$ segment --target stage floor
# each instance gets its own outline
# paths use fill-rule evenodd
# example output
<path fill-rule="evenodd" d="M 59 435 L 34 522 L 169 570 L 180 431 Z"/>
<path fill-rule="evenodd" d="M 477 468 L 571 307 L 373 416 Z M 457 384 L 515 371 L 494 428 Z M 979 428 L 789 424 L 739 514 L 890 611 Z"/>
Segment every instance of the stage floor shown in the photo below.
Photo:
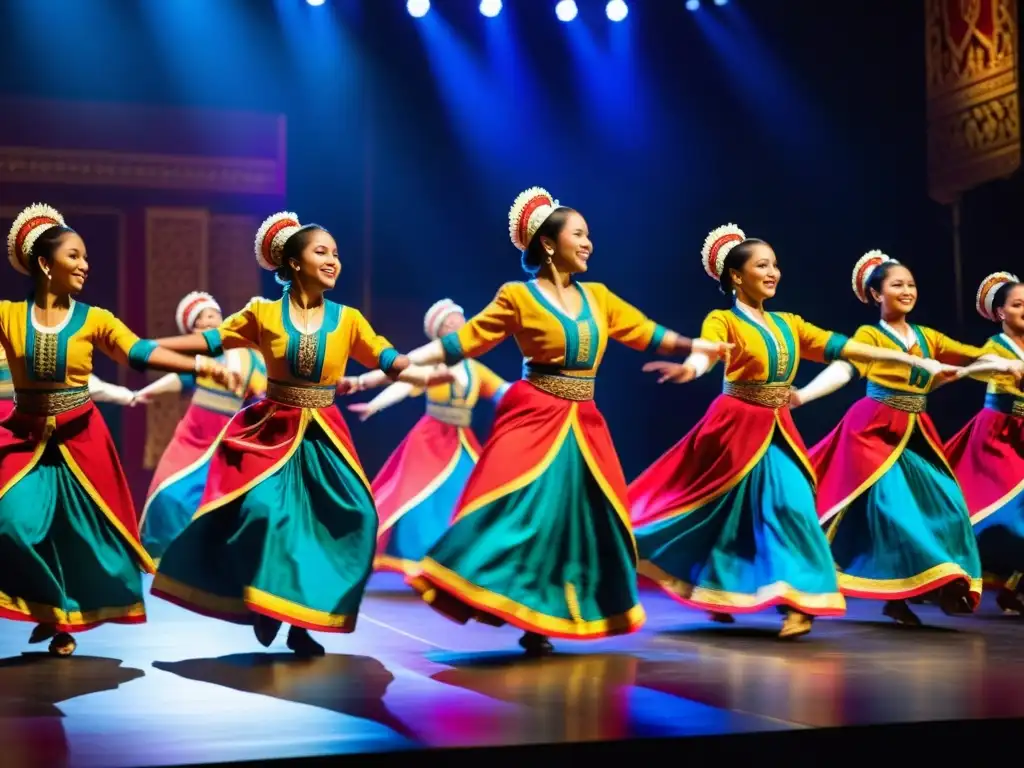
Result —
<path fill-rule="evenodd" d="M 852 601 L 847 618 L 818 621 L 813 634 L 792 643 L 774 638 L 781 618 L 772 611 L 741 619 L 733 626 L 717 625 L 653 592 L 644 592 L 649 621 L 641 634 L 592 643 L 556 641 L 557 655 L 540 661 L 522 658 L 515 629 L 454 625 L 420 603 L 395 576 L 379 575 L 373 579 L 355 635 L 318 635 L 329 655 L 310 661 L 297 660 L 283 647 L 284 633 L 268 652 L 258 645 L 250 629 L 208 620 L 151 597 L 149 623 L 138 627 L 103 627 L 79 636 L 79 653 L 71 659 L 50 659 L 42 647 L 25 645 L 31 625 L 0 620 L 0 765 L 124 768 L 461 746 L 488 746 L 735 733 L 915 721 L 1024 717 L 1024 620 L 1001 616 L 990 593 L 977 616 L 953 619 L 930 606 L 914 607 L 929 626 L 915 630 L 896 626 L 880 614 L 881 604 Z"/>

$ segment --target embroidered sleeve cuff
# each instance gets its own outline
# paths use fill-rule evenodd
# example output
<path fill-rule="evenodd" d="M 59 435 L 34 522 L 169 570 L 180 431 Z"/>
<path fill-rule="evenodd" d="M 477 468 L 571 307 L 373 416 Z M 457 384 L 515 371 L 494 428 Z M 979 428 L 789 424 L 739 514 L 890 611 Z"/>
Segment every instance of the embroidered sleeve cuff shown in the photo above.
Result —
<path fill-rule="evenodd" d="M 206 342 L 208 350 L 209 357 L 220 357 L 224 352 L 222 338 L 219 330 L 214 328 L 201 332 Z"/>
<path fill-rule="evenodd" d="M 657 352 L 661 345 L 666 335 L 666 328 L 659 324 L 655 324 L 652 336 L 647 348 L 647 352 Z"/>
<path fill-rule="evenodd" d="M 834 332 L 830 337 L 825 347 L 824 354 L 824 358 L 826 362 L 830 363 L 841 358 L 842 352 L 849 340 L 849 337 Z"/>
<path fill-rule="evenodd" d="M 152 353 L 158 346 L 155 341 L 144 339 L 140 339 L 130 349 L 128 355 L 128 362 L 131 367 L 136 370 L 146 370 L 149 359 Z"/>
<path fill-rule="evenodd" d="M 190 391 L 196 389 L 196 377 L 194 373 L 179 373 L 178 376 L 182 387 L 182 391 Z"/>
<path fill-rule="evenodd" d="M 385 373 L 389 373 L 399 355 L 398 351 L 392 347 L 382 350 L 378 357 L 378 365 L 381 371 Z"/>
<path fill-rule="evenodd" d="M 445 364 L 450 366 L 454 365 L 463 360 L 465 356 L 463 352 L 461 343 L 456 331 L 441 338 L 441 342 L 445 355 Z"/>

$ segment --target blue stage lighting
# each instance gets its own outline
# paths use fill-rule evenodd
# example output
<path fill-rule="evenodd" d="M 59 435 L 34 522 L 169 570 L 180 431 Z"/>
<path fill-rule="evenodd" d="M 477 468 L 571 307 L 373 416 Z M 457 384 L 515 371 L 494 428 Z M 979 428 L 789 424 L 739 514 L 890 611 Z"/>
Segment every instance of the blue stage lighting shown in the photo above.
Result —
<path fill-rule="evenodd" d="M 719 6 L 723 6 L 727 4 L 728 0 L 713 0 L 715 1 L 715 5 Z"/>
<path fill-rule="evenodd" d="M 578 10 L 574 0 L 560 0 L 555 7 L 555 12 L 558 19 L 563 22 L 569 22 L 576 18 Z"/>
<path fill-rule="evenodd" d="M 306 0 L 309 6 L 320 6 L 324 4 L 325 0 Z"/>
<path fill-rule="evenodd" d="M 502 9 L 502 4 L 501 0 L 481 0 L 479 7 L 480 13 L 486 17 L 493 18 L 499 15 Z"/>
<path fill-rule="evenodd" d="M 429 0 L 407 0 L 407 10 L 412 17 L 419 18 L 425 16 L 430 9 L 430 4 Z"/>
<path fill-rule="evenodd" d="M 686 9 L 690 11 L 695 11 L 700 8 L 700 4 L 699 0 L 687 0 L 686 5 Z"/>
<path fill-rule="evenodd" d="M 615 22 L 619 22 L 625 19 L 628 14 L 628 7 L 624 0 L 610 0 L 606 6 L 606 14 L 609 20 Z"/>

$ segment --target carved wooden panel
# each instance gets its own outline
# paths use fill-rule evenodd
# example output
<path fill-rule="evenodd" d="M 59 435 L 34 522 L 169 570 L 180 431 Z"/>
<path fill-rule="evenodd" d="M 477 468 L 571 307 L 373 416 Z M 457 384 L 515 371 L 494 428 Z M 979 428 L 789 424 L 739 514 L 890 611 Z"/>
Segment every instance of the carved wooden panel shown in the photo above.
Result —
<path fill-rule="evenodd" d="M 151 338 L 179 335 L 173 315 L 178 303 L 187 292 L 207 289 L 207 253 L 209 238 L 209 213 L 203 209 L 150 208 L 146 210 L 146 334 Z M 188 404 L 186 398 L 165 396 L 147 406 L 147 427 L 143 466 L 149 470 L 156 466 Z"/>
<path fill-rule="evenodd" d="M 209 224 L 208 266 L 207 285 L 221 306 L 226 316 L 239 310 L 253 297 L 261 294 L 261 271 L 256 262 L 254 254 L 254 236 L 262 220 L 252 216 L 212 215 Z"/>
<path fill-rule="evenodd" d="M 938 202 L 950 203 L 962 192 L 988 181 L 1009 176 L 1021 165 L 1021 140 L 1019 93 L 1017 0 L 926 0 L 926 49 L 928 112 L 928 150 L 930 195 Z"/>

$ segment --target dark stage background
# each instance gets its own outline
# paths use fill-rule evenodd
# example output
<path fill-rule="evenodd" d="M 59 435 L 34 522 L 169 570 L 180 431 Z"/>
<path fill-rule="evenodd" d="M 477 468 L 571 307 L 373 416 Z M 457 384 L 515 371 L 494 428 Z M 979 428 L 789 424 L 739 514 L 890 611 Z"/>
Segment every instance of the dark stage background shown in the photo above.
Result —
<path fill-rule="evenodd" d="M 976 283 L 991 270 L 1021 268 L 1019 239 L 1011 226 L 1024 198 L 1020 177 L 972 192 L 963 203 L 966 328 L 956 327 L 950 210 L 928 200 L 926 176 L 924 13 L 921 2 L 786 0 L 738 0 L 690 14 L 680 0 L 634 0 L 622 25 L 606 20 L 603 1 L 580 0 L 580 19 L 563 25 L 553 17 L 553 0 L 507 0 L 500 18 L 484 19 L 470 0 L 436 0 L 428 17 L 412 20 L 399 0 L 331 0 L 316 9 L 299 0 L 5 0 L 0 6 L 0 95 L 61 100 L 127 102 L 277 113 L 287 115 L 288 207 L 336 234 L 345 268 L 334 299 L 364 307 L 376 327 L 403 349 L 422 344 L 422 314 L 435 299 L 449 295 L 471 312 L 483 307 L 503 281 L 519 279 L 518 255 L 508 242 L 506 210 L 519 190 L 538 184 L 587 216 L 597 250 L 587 279 L 603 282 L 674 330 L 696 336 L 703 315 L 725 301 L 702 271 L 699 250 L 707 230 L 730 221 L 775 245 L 784 277 L 775 305 L 847 334 L 877 316 L 850 291 L 850 269 L 862 252 L 878 247 L 914 268 L 922 295 L 914 320 L 979 343 L 993 331 L 972 310 Z M 697 422 L 721 384 L 715 373 L 688 387 L 658 386 L 640 371 L 644 356 L 611 346 L 602 369 L 598 395 L 630 479 Z M 352 428 L 368 472 L 374 473 L 423 408 L 411 401 Z M 968 382 L 935 394 L 931 410 L 946 437 L 981 405 L 982 386 Z M 808 444 L 823 436 L 864 388 L 857 384 L 796 414 Z M 506 378 L 519 376 L 515 345 L 508 342 L 483 360 Z M 117 284 L 116 267 L 95 254 L 92 281 Z M 17 295 L 24 289 L 8 269 L 0 284 L 3 296 Z M 485 407 L 476 424 L 485 435 L 491 415 Z M 806 363 L 799 384 L 820 369 Z"/>

